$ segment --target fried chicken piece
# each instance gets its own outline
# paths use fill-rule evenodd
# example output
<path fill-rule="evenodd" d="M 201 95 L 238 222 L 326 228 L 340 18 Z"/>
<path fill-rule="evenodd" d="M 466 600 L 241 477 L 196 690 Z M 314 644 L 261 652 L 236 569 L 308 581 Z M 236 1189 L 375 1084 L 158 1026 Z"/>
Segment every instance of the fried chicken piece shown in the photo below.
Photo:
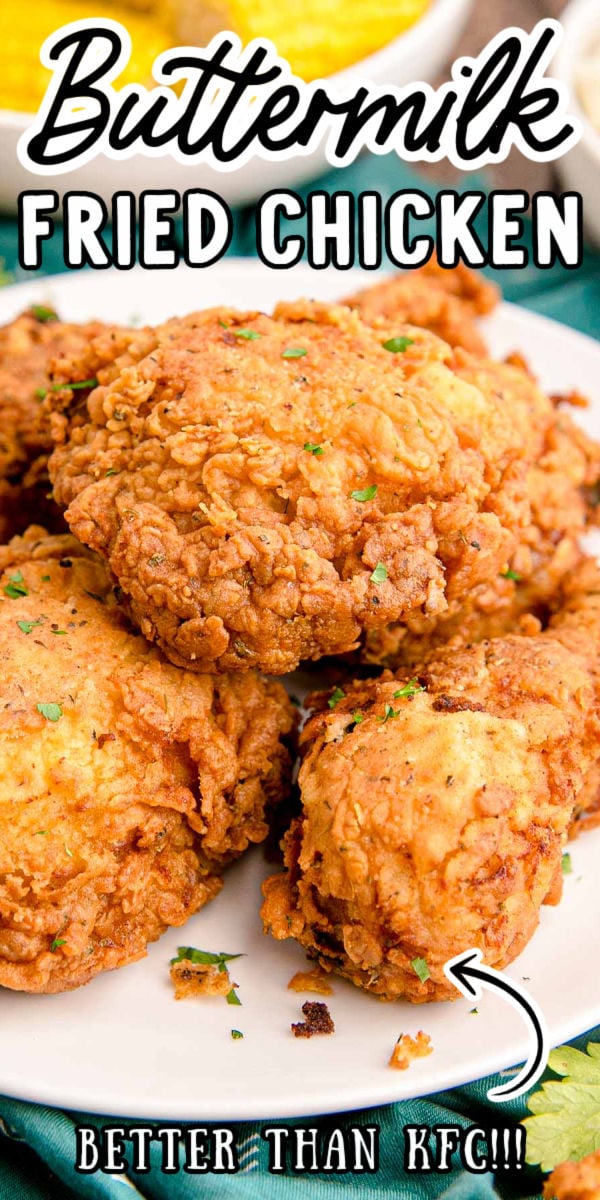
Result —
<path fill-rule="evenodd" d="M 117 339 L 122 354 L 98 374 L 100 383 L 83 406 L 68 391 L 52 394 L 56 447 L 50 466 L 56 496 L 75 535 L 105 558 L 138 627 L 177 664 L 210 671 L 244 671 L 254 666 L 281 674 L 307 659 L 351 650 L 363 631 L 456 610 L 477 587 L 496 580 L 531 522 L 526 478 L 556 421 L 555 407 L 520 370 L 453 352 L 432 334 L 404 325 L 372 328 L 346 308 L 301 302 L 278 306 L 274 317 L 216 309 Z M 90 351 L 95 361 L 104 350 L 97 338 Z"/>
<path fill-rule="evenodd" d="M 266 811 L 287 792 L 290 762 L 283 740 L 293 725 L 292 708 L 281 686 L 254 675 L 215 678 L 177 670 L 128 627 L 113 597 L 104 567 L 69 535 L 51 538 L 35 527 L 0 551 L 0 643 L 4 680 L 0 730 L 0 985 L 19 990 L 52 993 L 82 985 L 99 972 L 142 958 L 148 944 L 172 925 L 180 925 L 220 890 L 222 867 L 267 834 Z"/>
<path fill-rule="evenodd" d="M 363 320 L 370 324 L 379 320 L 405 322 L 432 331 L 452 346 L 461 347 L 476 355 L 486 355 L 486 344 L 475 323 L 477 316 L 489 314 L 497 306 L 500 296 L 499 290 L 483 276 L 460 264 L 452 270 L 441 268 L 433 258 L 425 267 L 396 275 L 346 298 L 344 303 L 358 310 Z"/>
<path fill-rule="evenodd" d="M 104 327 L 98 322 L 80 326 L 61 322 L 51 308 L 35 306 L 0 328 L 0 542 L 5 542 L 14 534 L 22 532 L 32 522 L 43 523 L 57 530 L 65 528 L 59 508 L 51 499 L 46 460 L 52 447 L 48 415 L 44 412 L 43 399 L 48 388 L 52 386 L 52 364 L 64 354 L 74 369 L 83 348 L 89 356 L 89 340 Z"/>
<path fill-rule="evenodd" d="M 565 1162 L 557 1166 L 544 1184 L 543 1193 L 544 1200 L 600 1200 L 600 1149 L 577 1162 Z"/>
<path fill-rule="evenodd" d="M 285 871 L 264 883 L 263 921 L 277 939 L 294 936 L 317 961 L 384 999 L 406 998 L 414 1002 L 454 998 L 457 993 L 443 973 L 444 962 L 469 948 L 480 947 L 487 965 L 502 968 L 522 951 L 538 925 L 540 905 L 559 901 L 562 885 L 561 854 L 587 772 L 595 767 L 599 755 L 600 569 L 590 562 L 572 584 L 572 595 L 546 632 L 530 637 L 516 635 L 442 652 L 411 679 L 406 674 L 347 685 L 329 707 L 325 697 L 303 731 L 304 758 L 299 777 L 303 812 L 285 837 Z"/>
<path fill-rule="evenodd" d="M 540 440 L 538 457 L 528 466 L 526 489 L 530 504 L 530 520 L 520 533 L 519 543 L 497 577 L 475 587 L 460 609 L 433 616 L 419 614 L 402 624 L 367 632 L 361 656 L 366 662 L 381 664 L 396 670 L 436 655 L 440 647 L 455 638 L 465 643 L 500 636 L 518 629 L 527 634 L 535 631 L 531 616 L 544 623 L 563 584 L 584 559 L 579 542 L 580 536 L 598 520 L 597 483 L 600 476 L 600 446 L 573 422 L 564 407 L 558 408 L 555 420 L 548 423 Z M 513 374 L 511 390 L 504 392 L 504 401 L 526 434 L 529 392 L 526 372 L 522 368 Z M 495 363 L 480 364 L 486 381 L 474 376 L 481 387 L 494 387 Z M 470 379 L 472 363 L 467 359 Z"/>

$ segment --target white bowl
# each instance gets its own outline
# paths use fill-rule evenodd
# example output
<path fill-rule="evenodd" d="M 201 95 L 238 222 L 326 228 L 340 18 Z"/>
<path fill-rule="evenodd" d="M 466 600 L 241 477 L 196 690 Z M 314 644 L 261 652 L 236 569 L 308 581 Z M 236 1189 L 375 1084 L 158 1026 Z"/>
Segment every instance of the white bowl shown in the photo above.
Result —
<path fill-rule="evenodd" d="M 582 196 L 585 229 L 589 236 L 600 244 L 600 132 L 596 130 L 587 115 L 578 97 L 576 81 L 578 67 L 586 53 L 595 41 L 600 47 L 600 0 L 573 0 L 564 11 L 561 18 L 564 29 L 563 42 L 554 67 L 554 75 L 569 88 L 571 96 L 571 110 L 581 121 L 583 128 L 582 140 L 563 158 L 558 161 L 557 166 L 565 189 L 579 192 Z"/>
<path fill-rule="evenodd" d="M 94 192 L 109 200 L 115 191 L 126 189 L 138 194 L 145 189 L 174 188 L 181 192 L 189 188 L 207 188 L 217 192 L 231 205 L 250 203 L 271 189 L 293 187 L 315 177 L 328 168 L 322 147 L 311 155 L 277 163 L 254 159 L 237 170 L 223 174 L 205 166 L 179 164 L 169 157 L 153 159 L 139 156 L 118 163 L 101 155 L 85 166 L 56 178 L 36 176 L 24 169 L 17 159 L 16 149 L 19 138 L 32 120 L 32 115 L 0 109 L 0 209 L 15 211 L 19 191 L 42 187 L 58 191 L 81 190 Z M 472 0 L 434 0 L 424 17 L 405 33 L 376 53 L 333 76 L 341 84 L 369 81 L 379 85 L 394 84 L 401 86 L 414 81 L 431 82 L 448 57 L 464 25 Z"/>

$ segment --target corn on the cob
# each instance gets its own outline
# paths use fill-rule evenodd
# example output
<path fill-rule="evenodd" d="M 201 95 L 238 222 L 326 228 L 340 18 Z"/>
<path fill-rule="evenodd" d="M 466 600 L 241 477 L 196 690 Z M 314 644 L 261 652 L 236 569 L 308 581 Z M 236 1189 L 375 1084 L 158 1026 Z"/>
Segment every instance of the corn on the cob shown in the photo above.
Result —
<path fill-rule="evenodd" d="M 205 44 L 219 29 L 233 29 L 245 42 L 259 36 L 271 38 L 280 54 L 289 61 L 295 74 L 306 80 L 323 77 L 341 69 L 377 50 L 405 31 L 421 17 L 429 6 L 430 0 L 169 0 L 173 4 L 177 41 L 186 44 Z"/>
<path fill-rule="evenodd" d="M 3 49 L 2 70 L 0 74 L 0 108 L 31 112 L 37 109 L 50 79 L 50 73 L 40 64 L 39 51 L 42 43 L 49 34 L 62 25 L 73 20 L 100 16 L 97 0 L 31 0 L 26 4 L 11 0 L 0 0 L 0 43 Z M 128 4 L 102 4 L 102 13 L 122 22 L 128 29 L 132 39 L 133 47 L 130 61 L 118 82 L 122 84 L 134 82 L 150 83 L 152 63 L 159 53 L 173 44 L 173 35 L 165 17 L 159 14 L 149 17 L 131 9 Z"/>

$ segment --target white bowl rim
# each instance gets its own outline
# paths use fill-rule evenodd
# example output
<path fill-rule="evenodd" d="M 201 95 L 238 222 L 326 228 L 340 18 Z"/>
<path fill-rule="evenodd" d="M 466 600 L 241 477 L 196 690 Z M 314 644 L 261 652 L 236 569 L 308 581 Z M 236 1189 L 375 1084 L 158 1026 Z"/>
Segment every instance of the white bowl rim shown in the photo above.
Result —
<path fill-rule="evenodd" d="M 600 11 L 597 0 L 572 0 L 562 12 L 560 19 L 563 29 L 563 40 L 554 64 L 554 73 L 557 78 L 568 86 L 573 108 L 583 127 L 583 133 L 580 145 L 584 144 L 600 164 L 600 132 L 596 129 L 582 105 L 574 81 L 575 70 L 582 57 L 582 43 L 586 33 L 595 24 L 599 35 L 599 50 L 600 48 Z"/>
<path fill-rule="evenodd" d="M 443 14 L 448 20 L 460 18 L 472 4 L 472 0 L 430 0 L 430 6 L 419 19 L 403 33 L 377 51 L 342 70 L 326 78 L 331 79 L 340 84 L 352 83 L 355 77 L 370 79 L 373 70 L 377 74 L 387 66 L 388 62 L 394 60 L 398 47 L 402 44 L 403 49 L 415 51 L 422 42 L 434 34 L 436 19 Z M 32 122 L 35 113 L 0 108 L 0 124 L 13 129 L 24 130 Z"/>

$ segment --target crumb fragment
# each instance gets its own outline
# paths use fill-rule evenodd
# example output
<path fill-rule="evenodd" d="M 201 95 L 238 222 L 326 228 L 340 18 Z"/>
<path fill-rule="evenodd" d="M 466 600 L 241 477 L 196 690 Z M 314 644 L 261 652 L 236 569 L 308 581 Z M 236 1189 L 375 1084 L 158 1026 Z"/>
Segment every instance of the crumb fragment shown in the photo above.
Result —
<path fill-rule="evenodd" d="M 196 963 L 189 959 L 184 959 L 171 963 L 170 976 L 175 988 L 175 999 L 178 1000 L 207 995 L 220 995 L 227 996 L 233 986 L 226 968 L 220 968 L 213 964 L 204 964 Z"/>
<path fill-rule="evenodd" d="M 334 1032 L 335 1026 L 327 1006 L 324 1002 L 315 1002 L 307 1001 L 302 1006 L 302 1012 L 306 1019 L 303 1023 L 292 1023 L 291 1029 L 296 1037 L 309 1038 L 317 1034 L 329 1034 Z"/>
<path fill-rule="evenodd" d="M 433 1051 L 430 1036 L 419 1030 L 415 1039 L 407 1034 L 402 1034 L 397 1041 L 389 1061 L 389 1066 L 395 1069 L 406 1070 L 414 1059 L 429 1056 Z"/>
<path fill-rule="evenodd" d="M 570 1161 L 564 1162 L 556 1167 L 544 1185 L 543 1194 L 544 1200 L 597 1200 L 600 1193 L 600 1149 L 576 1162 Z"/>
<path fill-rule="evenodd" d="M 333 988 L 326 975 L 318 966 L 309 971 L 297 972 L 289 981 L 287 987 L 291 990 L 298 992 L 310 992 L 327 995 L 333 994 Z"/>

